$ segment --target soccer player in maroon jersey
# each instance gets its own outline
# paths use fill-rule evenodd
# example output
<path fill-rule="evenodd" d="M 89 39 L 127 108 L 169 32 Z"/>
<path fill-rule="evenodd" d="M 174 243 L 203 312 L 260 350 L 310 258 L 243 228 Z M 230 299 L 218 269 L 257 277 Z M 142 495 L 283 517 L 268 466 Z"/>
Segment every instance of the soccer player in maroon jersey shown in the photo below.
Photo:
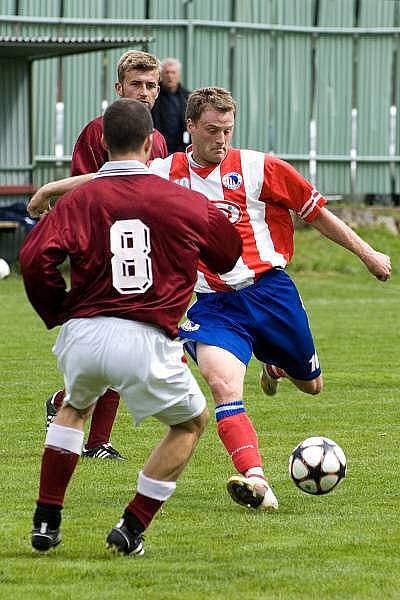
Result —
<path fill-rule="evenodd" d="M 159 94 L 160 88 L 159 83 L 160 79 L 161 65 L 156 57 L 148 53 L 137 50 L 132 50 L 123 54 L 117 63 L 117 74 L 118 80 L 115 84 L 115 90 L 119 97 L 136 99 L 143 103 L 151 110 Z M 103 117 L 99 116 L 87 124 L 79 135 L 74 147 L 71 165 L 71 175 L 79 175 L 98 171 L 108 159 L 107 151 L 102 143 L 102 125 Z M 163 158 L 168 155 L 167 145 L 163 135 L 155 128 L 153 134 L 153 144 L 150 156 L 150 160 L 158 157 Z"/>
<path fill-rule="evenodd" d="M 111 159 L 98 172 L 95 179 L 61 198 L 54 209 L 27 236 L 20 253 L 20 265 L 28 298 L 48 328 L 62 325 L 53 350 L 64 375 L 66 394 L 64 402 L 47 432 L 41 468 L 39 494 L 33 518 L 32 548 L 44 553 L 61 542 L 60 525 L 65 493 L 83 446 L 83 426 L 98 399 L 110 385 L 120 392 L 136 423 L 152 415 L 168 426 L 170 430 L 153 451 L 138 476 L 137 492 L 126 508 L 121 519 L 107 537 L 108 547 L 121 554 L 143 554 L 143 533 L 160 507 L 170 496 L 205 427 L 208 417 L 205 399 L 184 359 L 182 343 L 176 340 L 179 321 L 192 296 L 199 259 L 213 272 L 226 272 L 232 268 L 241 254 L 242 244 L 240 236 L 225 216 L 201 194 L 187 190 L 150 173 L 146 165 L 151 149 L 153 127 L 150 111 L 135 99 L 120 99 L 111 105 L 104 114 L 104 137 Z M 58 268 L 68 256 L 71 264 L 71 290 L 66 292 L 66 283 Z"/>
<path fill-rule="evenodd" d="M 137 99 L 151 110 L 159 94 L 160 88 L 159 84 L 161 69 L 161 64 L 155 56 L 139 50 L 132 50 L 123 54 L 117 63 L 117 74 L 118 80 L 115 84 L 116 93 L 121 97 Z M 110 439 L 112 428 L 119 404 L 119 394 L 113 390 L 107 390 L 102 398 L 98 402 L 92 416 L 87 441 L 81 455 L 86 458 L 103 458 L 120 460 L 124 458 L 111 444 Z M 74 147 L 71 165 L 71 175 L 78 175 L 98 171 L 108 159 L 107 152 L 102 142 L 103 123 L 103 117 L 99 116 L 86 125 L 79 136 Z M 153 129 L 153 142 L 150 159 L 167 157 L 168 153 L 166 142 L 163 136 L 158 130 Z M 58 390 L 46 401 L 47 423 L 51 422 L 62 403 L 64 396 L 64 390 Z"/>
<path fill-rule="evenodd" d="M 244 407 L 243 390 L 246 369 L 252 354 L 262 363 L 260 378 L 262 389 L 269 395 L 275 394 L 280 377 L 288 377 L 303 393 L 318 394 L 322 389 L 322 376 L 306 313 L 294 283 L 284 270 L 293 255 L 293 226 L 290 210 L 325 236 L 358 256 L 372 274 L 383 282 L 390 277 L 391 269 L 390 257 L 373 249 L 342 221 L 325 208 L 326 199 L 290 165 L 276 157 L 259 152 L 234 148 L 230 146 L 235 122 L 236 105 L 228 90 L 211 87 L 194 90 L 189 97 L 186 114 L 192 144 L 185 153 L 178 152 L 164 159 L 155 159 L 149 167 L 152 171 L 185 187 L 204 193 L 232 221 L 243 239 L 243 254 L 232 271 L 222 276 L 210 273 L 205 265 L 199 264 L 199 275 L 196 287 L 197 299 L 188 312 L 188 321 L 179 329 L 186 347 L 196 359 L 201 373 L 210 387 L 214 399 L 218 434 L 238 473 L 228 480 L 228 490 L 234 500 L 242 505 L 261 510 L 276 510 L 278 502 L 265 476 L 256 433 Z M 35 197 L 33 217 L 46 209 L 46 188 Z M 52 183 L 47 190 L 61 193 L 82 182 L 78 177 L 75 182 Z"/>

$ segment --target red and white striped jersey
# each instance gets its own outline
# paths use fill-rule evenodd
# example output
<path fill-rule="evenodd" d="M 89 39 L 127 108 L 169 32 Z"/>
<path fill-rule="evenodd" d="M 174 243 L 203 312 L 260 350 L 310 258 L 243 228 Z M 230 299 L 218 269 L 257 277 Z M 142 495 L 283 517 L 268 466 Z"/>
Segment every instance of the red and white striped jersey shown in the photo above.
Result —
<path fill-rule="evenodd" d="M 215 291 L 226 291 L 243 288 L 254 283 L 260 275 L 274 267 L 285 267 L 291 260 L 293 253 L 293 239 L 294 231 L 290 210 L 294 211 L 303 221 L 312 222 L 326 201 L 319 192 L 288 163 L 274 156 L 255 151 L 231 148 L 222 162 L 218 166 L 200 167 L 191 160 L 191 146 L 186 153 L 175 153 L 164 159 L 155 159 L 150 166 L 150 170 L 160 176 L 204 194 L 217 207 L 224 212 L 239 231 L 243 241 L 243 251 L 233 270 L 223 275 L 212 274 L 200 263 L 196 292 L 207 293 Z"/>

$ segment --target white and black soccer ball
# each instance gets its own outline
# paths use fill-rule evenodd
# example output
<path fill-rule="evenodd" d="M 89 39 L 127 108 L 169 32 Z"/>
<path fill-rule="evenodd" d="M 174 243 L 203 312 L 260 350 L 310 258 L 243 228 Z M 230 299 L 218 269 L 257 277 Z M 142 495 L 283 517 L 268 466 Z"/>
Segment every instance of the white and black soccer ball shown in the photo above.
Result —
<path fill-rule="evenodd" d="M 316 436 L 308 438 L 295 447 L 291 454 L 289 461 L 289 473 L 295 485 L 305 492 L 310 494 L 317 495 L 325 494 L 329 492 L 342 480 L 346 473 L 346 458 L 344 453 L 340 446 L 330 439 L 325 437 Z"/>
<path fill-rule="evenodd" d="M 10 274 L 10 267 L 6 260 L 2 258 L 0 258 L 0 279 L 3 279 L 9 276 Z"/>

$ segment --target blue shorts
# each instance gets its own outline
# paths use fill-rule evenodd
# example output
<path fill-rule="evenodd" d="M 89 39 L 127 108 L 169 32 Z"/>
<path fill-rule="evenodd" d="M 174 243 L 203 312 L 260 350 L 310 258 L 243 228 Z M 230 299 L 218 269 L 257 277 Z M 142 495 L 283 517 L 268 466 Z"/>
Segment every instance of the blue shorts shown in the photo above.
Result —
<path fill-rule="evenodd" d="M 285 370 L 290 377 L 302 380 L 311 380 L 317 377 L 321 372 L 311 333 L 307 316 L 297 289 L 289 276 L 282 269 L 272 269 L 264 274 L 255 284 L 237 291 L 205 294 L 198 294 L 196 302 L 192 305 L 187 314 L 188 319 L 179 329 L 179 335 L 184 342 L 190 341 L 188 346 L 194 348 L 197 342 L 226 349 L 247 366 L 253 354 L 261 362 L 275 365 Z"/>

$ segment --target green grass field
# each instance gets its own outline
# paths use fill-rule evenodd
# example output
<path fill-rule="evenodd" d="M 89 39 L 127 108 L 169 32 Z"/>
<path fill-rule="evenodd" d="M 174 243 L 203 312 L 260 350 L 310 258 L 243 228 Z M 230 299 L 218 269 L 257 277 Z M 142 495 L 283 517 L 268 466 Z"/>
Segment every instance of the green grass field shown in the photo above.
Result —
<path fill-rule="evenodd" d="M 105 547 L 105 537 L 135 489 L 137 472 L 163 428 L 151 420 L 134 430 L 124 406 L 120 409 L 113 433 L 113 443 L 130 461 L 81 461 L 67 494 L 62 527 L 63 543 L 49 556 L 32 555 L 30 547 L 31 516 L 37 492 L 40 459 L 44 437 L 44 400 L 63 383 L 50 350 L 57 332 L 47 332 L 25 298 L 21 279 L 15 274 L 0 283 L 0 316 L 1 490 L 0 599 L 74 599 L 215 600 L 281 599 L 400 599 L 399 454 L 399 423 L 400 239 L 380 230 L 362 233 L 370 242 L 392 255 L 394 267 L 393 279 L 383 285 L 370 276 L 356 258 L 320 238 L 314 231 L 300 231 L 296 238 L 297 258 L 291 270 L 307 307 L 325 379 L 325 391 L 318 397 L 306 397 L 285 381 L 274 399 L 263 397 L 258 386 L 258 365 L 252 361 L 247 375 L 245 401 L 256 426 L 266 469 L 280 503 L 278 514 L 256 514 L 233 504 L 225 490 L 225 481 L 234 472 L 216 434 L 213 419 L 175 493 L 147 532 L 145 557 L 136 559 L 110 557 Z M 305 437 L 321 434 L 333 438 L 343 447 L 348 459 L 348 477 L 329 495 L 316 498 L 300 492 L 288 478 L 287 465 L 291 449 Z"/>

